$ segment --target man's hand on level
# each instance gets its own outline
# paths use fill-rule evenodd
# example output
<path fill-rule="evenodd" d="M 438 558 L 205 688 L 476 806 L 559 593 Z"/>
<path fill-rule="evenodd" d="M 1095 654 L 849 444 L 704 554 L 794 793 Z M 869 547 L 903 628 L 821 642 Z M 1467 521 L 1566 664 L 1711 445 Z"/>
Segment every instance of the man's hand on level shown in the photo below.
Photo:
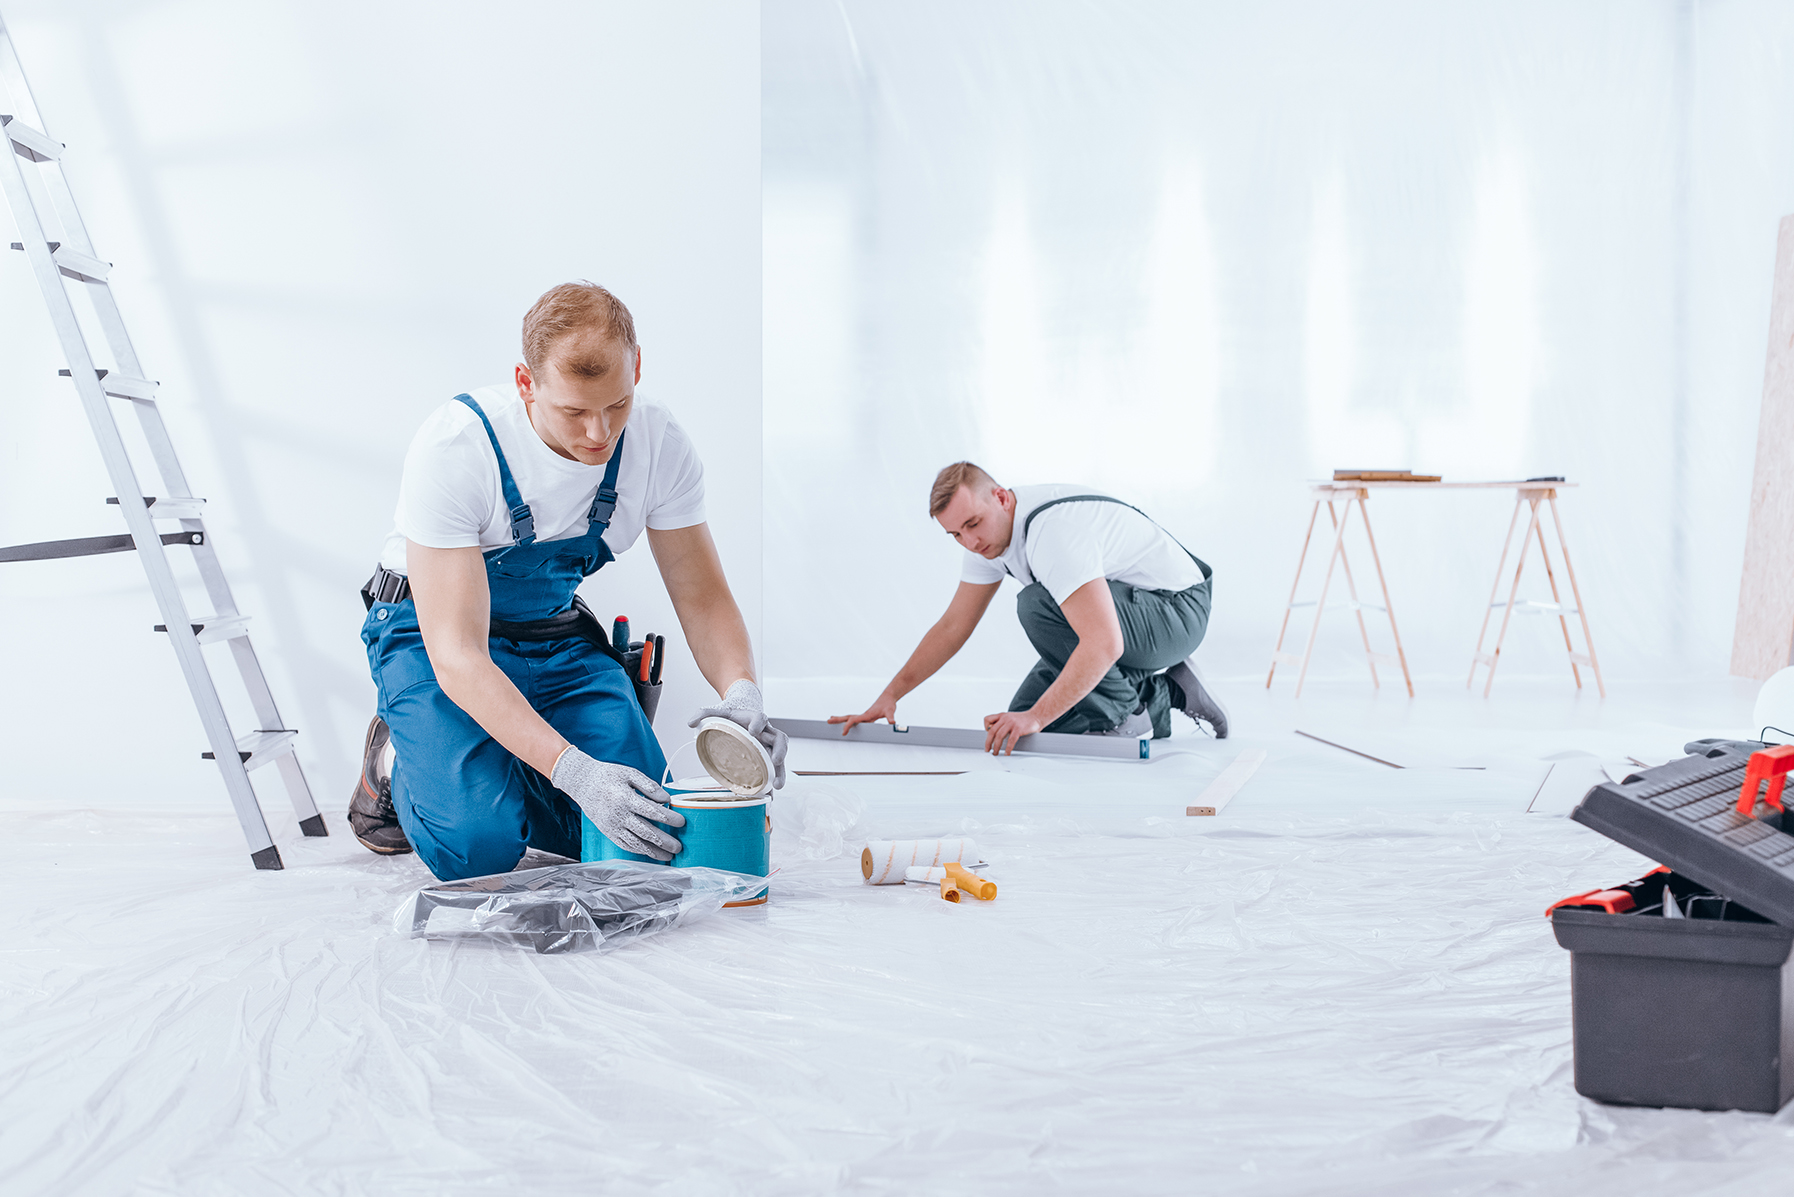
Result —
<path fill-rule="evenodd" d="M 995 754 L 1011 754 L 1020 738 L 1040 731 L 1045 722 L 1029 710 L 988 715 L 983 719 L 987 733 L 985 751 Z"/>
<path fill-rule="evenodd" d="M 883 694 L 865 711 L 858 715 L 845 715 L 833 716 L 828 719 L 828 724 L 845 724 L 842 732 L 844 736 L 856 725 L 883 719 L 895 725 L 896 699 L 888 694 Z"/>

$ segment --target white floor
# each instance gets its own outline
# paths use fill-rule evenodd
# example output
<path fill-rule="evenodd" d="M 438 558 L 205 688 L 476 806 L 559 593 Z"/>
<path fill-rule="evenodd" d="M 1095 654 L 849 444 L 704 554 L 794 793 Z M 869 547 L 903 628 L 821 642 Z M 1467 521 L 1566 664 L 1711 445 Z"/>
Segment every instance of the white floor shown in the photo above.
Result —
<path fill-rule="evenodd" d="M 800 742 L 791 753 L 796 769 L 971 768 L 963 777 L 798 777 L 775 804 L 775 899 L 603 955 L 563 956 L 397 937 L 389 919 L 404 895 L 428 879 L 414 858 L 377 859 L 354 844 L 332 802 L 330 839 L 303 840 L 282 820 L 283 873 L 252 872 L 226 806 L 136 810 L 118 795 L 12 794 L 0 802 L 0 859 L 12 896 L 0 946 L 0 1187 L 9 1193 L 445 1193 L 503 1191 L 712 1194 L 1109 1192 L 1251 1194 L 1786 1192 L 1794 1162 L 1794 1106 L 1781 1117 L 1601 1107 L 1572 1091 L 1568 964 L 1541 913 L 1557 897 L 1637 875 L 1649 864 L 1561 816 L 1605 761 L 1664 759 L 1689 737 L 1745 733 L 1754 685 L 1724 679 L 1616 686 L 1604 702 L 1560 679 L 1504 678 L 1488 702 L 1445 680 L 1423 684 L 1419 699 L 1349 683 L 1312 684 L 1301 703 L 1248 680 L 1225 684 L 1238 732 L 1224 744 L 1181 734 L 1145 764 L 963 758 L 962 754 Z M 860 885 L 856 852 L 868 835 L 973 834 L 1001 888 L 995 903 L 948 905 L 921 888 Z M 1270 758 L 1219 818 L 1188 818 L 1182 809 L 1236 753 L 1256 746 Z M 825 715 L 842 695 L 782 688 L 784 714 Z M 1415 766 L 1398 771 L 1294 735 L 1297 728 Z"/>

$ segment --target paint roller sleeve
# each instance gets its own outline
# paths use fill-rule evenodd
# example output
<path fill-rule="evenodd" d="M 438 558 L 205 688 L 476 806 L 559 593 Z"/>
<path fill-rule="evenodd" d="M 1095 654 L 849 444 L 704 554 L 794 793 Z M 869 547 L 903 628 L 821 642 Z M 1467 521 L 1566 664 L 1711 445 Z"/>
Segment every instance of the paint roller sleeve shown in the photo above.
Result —
<path fill-rule="evenodd" d="M 913 866 L 938 867 L 950 862 L 974 862 L 979 859 L 976 844 L 970 838 L 948 838 L 944 839 L 889 841 L 870 841 L 863 851 L 861 861 L 862 873 L 866 882 L 873 885 L 895 885 L 904 883 L 906 870 Z"/>

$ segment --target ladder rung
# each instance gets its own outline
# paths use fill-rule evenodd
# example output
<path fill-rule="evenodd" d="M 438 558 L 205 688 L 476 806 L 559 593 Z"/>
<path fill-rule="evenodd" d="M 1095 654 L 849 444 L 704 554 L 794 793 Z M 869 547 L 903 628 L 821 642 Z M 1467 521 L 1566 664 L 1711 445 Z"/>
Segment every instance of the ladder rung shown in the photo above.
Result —
<path fill-rule="evenodd" d="M 138 400 L 154 400 L 159 382 L 108 373 L 103 378 L 102 385 L 106 394 L 116 397 Z"/>
<path fill-rule="evenodd" d="M 11 115 L 0 115 L 0 124 L 4 125 L 8 136 L 17 150 L 24 151 L 24 155 L 35 161 L 58 159 L 65 148 L 63 144 L 53 140 L 41 131 L 28 125 Z"/>
<path fill-rule="evenodd" d="M 1591 657 L 1585 654 L 1573 653 L 1569 653 L 1570 659 L 1573 664 L 1594 669 L 1595 664 Z"/>
<path fill-rule="evenodd" d="M 81 281 L 103 282 L 107 279 L 111 264 L 70 249 L 63 248 L 59 242 L 48 242 L 54 260 L 64 274 Z M 20 242 L 11 242 L 12 250 L 23 251 L 24 245 Z"/>
<path fill-rule="evenodd" d="M 1327 610 L 1348 610 L 1352 611 L 1371 610 L 1385 613 L 1387 608 L 1357 600 L 1337 600 L 1327 604 Z M 1298 602 L 1289 603 L 1289 609 L 1308 608 L 1316 605 L 1316 600 L 1305 600 Z"/>
<path fill-rule="evenodd" d="M 53 259 L 64 274 L 81 281 L 105 282 L 108 276 L 112 264 L 67 248 L 57 248 L 52 255 Z"/>
<path fill-rule="evenodd" d="M 1301 654 L 1278 652 L 1273 655 L 1273 664 L 1300 665 L 1304 659 Z"/>
<path fill-rule="evenodd" d="M 1399 665 L 1398 658 L 1390 654 L 1375 652 L 1368 652 L 1367 656 L 1372 663 L 1395 667 Z"/>
<path fill-rule="evenodd" d="M 154 381 L 129 377 L 104 369 L 96 369 L 96 374 L 101 381 L 103 391 L 110 396 L 137 400 L 154 400 L 159 383 Z M 72 377 L 71 370 L 61 369 L 57 374 L 64 377 Z"/>
<path fill-rule="evenodd" d="M 292 751 L 297 732 L 292 729 L 259 730 L 238 738 L 236 744 L 239 756 L 246 770 L 252 771 Z M 214 754 L 208 751 L 201 754 L 203 759 L 211 760 L 216 759 Z"/>
<path fill-rule="evenodd" d="M 205 499 L 191 496 L 179 497 L 168 497 L 144 496 L 144 502 L 153 519 L 200 519 L 204 513 Z M 110 505 L 117 505 L 119 501 L 116 497 L 111 497 L 105 501 Z"/>
<path fill-rule="evenodd" d="M 247 634 L 247 627 L 251 617 L 246 615 L 218 616 L 214 614 L 190 618 L 190 625 L 198 641 L 202 644 L 237 638 Z M 154 631 L 167 632 L 167 624 L 154 625 Z"/>
<path fill-rule="evenodd" d="M 60 242 L 47 242 L 53 259 L 64 274 L 82 281 L 104 282 L 109 274 L 111 264 L 71 249 L 63 248 Z M 11 242 L 10 247 L 17 251 L 23 251 L 24 245 L 20 242 Z"/>
<path fill-rule="evenodd" d="M 1478 652 L 1474 656 L 1475 663 L 1491 666 L 1495 665 L 1495 656 Z"/>

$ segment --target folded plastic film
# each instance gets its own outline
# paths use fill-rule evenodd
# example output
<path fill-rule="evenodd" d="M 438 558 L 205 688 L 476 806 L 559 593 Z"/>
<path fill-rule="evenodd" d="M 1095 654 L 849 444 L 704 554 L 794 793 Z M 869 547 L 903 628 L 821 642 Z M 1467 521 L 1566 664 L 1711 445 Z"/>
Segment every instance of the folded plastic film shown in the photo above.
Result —
<path fill-rule="evenodd" d="M 867 883 L 875 885 L 902 884 L 906 878 L 906 871 L 912 867 L 938 867 L 950 862 L 970 862 L 978 860 L 978 851 L 974 842 L 966 837 L 939 839 L 890 841 L 870 841 L 862 852 L 861 863 L 863 876 Z"/>
<path fill-rule="evenodd" d="M 531 947 L 539 953 L 606 951 L 632 939 L 653 934 L 714 914 L 725 905 L 764 892 L 768 879 L 709 868 L 678 868 L 632 861 L 614 860 L 561 865 L 436 884 L 411 894 L 394 913 L 394 929 L 401 935 L 429 938 L 470 938 Z"/>

